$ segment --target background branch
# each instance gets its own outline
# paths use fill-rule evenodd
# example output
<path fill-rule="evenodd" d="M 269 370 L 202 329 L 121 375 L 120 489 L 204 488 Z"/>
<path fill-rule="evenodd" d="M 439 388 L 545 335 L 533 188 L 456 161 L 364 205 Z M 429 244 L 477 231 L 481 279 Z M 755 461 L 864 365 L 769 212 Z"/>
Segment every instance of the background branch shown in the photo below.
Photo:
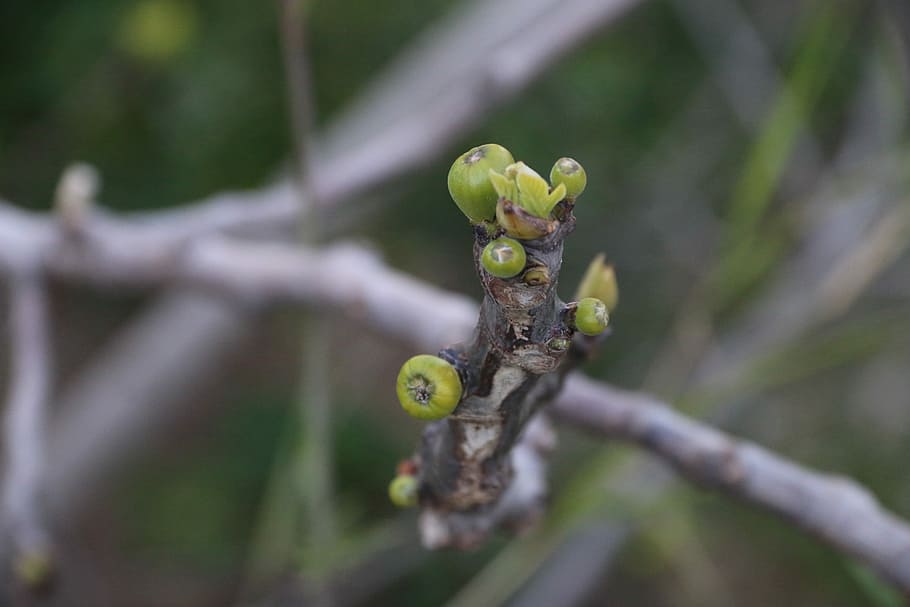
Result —
<path fill-rule="evenodd" d="M 22 560 L 6 518 L 0 520 L 0 560 L 22 582 L 53 564 L 50 593 L 24 593 L 20 583 L 0 583 L 0 603 L 197 605 L 376 602 L 414 601 L 461 604 L 582 602 L 605 596 L 619 602 L 761 607 L 784 596 L 804 604 L 902 605 L 891 584 L 906 593 L 900 566 L 910 501 L 901 463 L 910 457 L 909 375 L 908 132 L 907 11 L 900 0 L 832 5 L 729 0 L 480 0 L 378 5 L 277 0 L 265 7 L 144 0 L 110 13 L 93 6 L 11 7 L 0 21 L 5 89 L 0 118 L 0 190 L 30 210 L 53 204 L 52 216 L 0 205 L 0 281 L 4 292 L 31 274 L 53 300 L 52 383 L 45 391 L 46 436 L 34 513 L 50 550 Z M 563 149 L 597 170 L 579 217 L 590 227 L 568 249 L 562 277 L 572 283 L 588 257 L 606 248 L 622 279 L 623 301 L 607 348 L 586 366 L 594 377 L 636 389 L 631 393 L 578 376 L 574 401 L 550 406 L 512 447 L 517 475 L 497 507 L 464 522 L 481 533 L 547 512 L 533 530 L 472 552 L 421 552 L 414 510 L 391 514 L 385 480 L 421 428 L 400 414 L 389 382 L 398 360 L 469 337 L 478 303 L 428 285 L 479 296 L 470 266 L 458 262 L 463 222 L 441 207 L 446 156 L 491 139 L 505 143 L 533 165 Z M 564 404 L 564 443 L 546 473 L 554 436 L 546 425 Z M 363 245 L 323 243 L 356 228 L 390 263 Z M 304 329 L 308 377 L 297 366 L 299 318 L 317 318 Z M 792 463 L 854 477 L 894 513 L 878 506 L 864 488 Z M 73 165 L 52 191 L 59 168 L 77 157 L 103 169 L 105 186 L 90 165 Z M 7 339 L 12 298 L 2 297 L 0 337 Z M 309 436 L 298 450 L 297 401 Z M 20 351 L 0 347 L 0 364 L 9 368 Z M 313 84 L 326 120 L 313 121 Z M 184 201 L 223 188 L 257 188 Z M 609 32 L 604 28 L 639 5 L 634 15 Z M 875 533 L 888 533 L 891 544 L 866 543 Z M 0 477 L 0 501 L 11 475 Z M 5 369 L 0 386 L 14 388 Z"/>
<path fill-rule="evenodd" d="M 490 61 L 487 53 L 465 61 L 461 54 L 427 52 L 435 36 L 420 41 L 380 74 L 377 85 L 395 73 L 397 95 L 392 105 L 409 118 L 404 129 L 373 117 L 376 102 L 366 102 L 329 127 L 321 139 L 325 153 L 317 167 L 320 175 L 317 197 L 329 208 L 434 160 L 457 138 L 496 107 L 520 94 L 554 62 L 618 18 L 638 1 L 549 0 L 544 7 L 556 16 L 538 22 L 539 35 L 519 36 L 509 28 L 494 28 L 487 39 L 505 61 Z M 185 415 L 182 398 L 213 376 L 248 333 L 251 308 L 238 301 L 228 302 L 203 294 L 177 290 L 163 295 L 107 347 L 63 393 L 61 410 L 66 412 L 55 425 L 55 454 L 64 465 L 51 471 L 62 484 L 54 496 L 55 515 L 73 517 L 88 497 L 97 496 L 102 481 Z M 226 192 L 171 210 L 136 214 L 133 224 L 125 227 L 99 209 L 88 214 L 94 226 L 105 225 L 91 247 L 81 249 L 79 266 L 87 261 L 99 284 L 134 280 L 114 268 L 103 269 L 105 257 L 137 255 L 132 269 L 168 285 L 175 278 L 169 267 L 174 253 L 204 234 L 226 233 L 256 236 L 290 232 L 301 212 L 299 189 L 291 179 L 283 179 L 270 186 L 250 192 Z M 54 222 L 45 222 L 0 202 L 0 268 L 7 268 L 17 254 L 32 258 L 60 249 L 69 249 Z M 467 10 L 442 19 L 435 27 L 448 32 L 454 48 L 469 46 L 474 38 L 470 23 L 512 21 L 514 2 L 499 1 L 474 3 Z M 446 75 L 445 86 L 474 92 L 466 106 L 450 113 L 402 93 L 419 84 L 421 76 L 411 71 L 415 64 L 425 64 L 427 72 Z M 430 321 L 418 321 L 429 349 L 452 341 L 453 330 Z M 386 315 L 381 321 L 392 330 L 410 321 L 406 316 Z M 446 299 L 429 288 L 420 294 L 437 303 Z M 452 61 L 457 61 L 464 77 L 452 77 Z M 356 154 L 342 141 L 353 136 Z M 63 265 L 63 250 L 50 255 Z M 86 430 L 93 440 L 81 440 L 79 429 Z M 77 266 L 59 275 L 78 276 Z M 162 344 L 162 335 L 174 336 L 171 344 Z"/>
<path fill-rule="evenodd" d="M 568 380 L 553 409 L 558 419 L 604 436 L 634 442 L 665 460 L 685 477 L 707 487 L 735 496 L 749 503 L 774 512 L 832 546 L 866 563 L 910 596 L 910 529 L 906 522 L 883 509 L 867 490 L 846 478 L 815 473 L 754 444 L 733 439 L 719 431 L 694 421 L 649 396 L 625 391 L 574 374 Z"/>
<path fill-rule="evenodd" d="M 51 544 L 44 520 L 44 509 L 41 500 L 43 475 L 45 471 L 46 430 L 51 379 L 51 369 L 48 330 L 48 315 L 45 288 L 39 275 L 29 269 L 19 269 L 10 283 L 10 321 L 12 332 L 12 367 L 4 430 L 6 473 L 3 481 L 4 531 L 10 536 L 13 564 L 21 582 L 36 585 L 42 582 L 49 566 Z"/>
<path fill-rule="evenodd" d="M 910 529 L 903 521 L 881 508 L 869 493 L 848 481 L 814 473 L 754 445 L 737 442 L 722 433 L 694 421 L 645 396 L 628 393 L 576 376 L 571 376 L 554 409 L 561 418 L 613 437 L 633 441 L 671 463 L 688 478 L 776 513 L 817 536 L 830 545 L 862 560 L 905 591 L 910 593 Z M 134 263 L 137 270 L 148 266 L 133 256 L 113 257 L 101 264 L 110 276 L 133 277 L 129 284 L 149 286 L 161 281 L 178 280 L 262 302 L 280 300 L 337 308 L 387 334 L 412 341 L 430 350 L 468 336 L 477 308 L 462 297 L 453 296 L 385 267 L 372 253 L 351 245 L 338 245 L 322 250 L 295 249 L 284 245 L 235 242 L 225 238 L 211 238 L 199 243 L 181 263 L 169 265 L 169 272 L 127 272 Z M 91 281 L 99 259 L 79 259 L 68 254 L 65 265 L 51 253 L 44 257 L 49 271 Z M 83 471 L 69 468 L 68 458 L 61 458 L 60 473 L 74 476 Z"/>

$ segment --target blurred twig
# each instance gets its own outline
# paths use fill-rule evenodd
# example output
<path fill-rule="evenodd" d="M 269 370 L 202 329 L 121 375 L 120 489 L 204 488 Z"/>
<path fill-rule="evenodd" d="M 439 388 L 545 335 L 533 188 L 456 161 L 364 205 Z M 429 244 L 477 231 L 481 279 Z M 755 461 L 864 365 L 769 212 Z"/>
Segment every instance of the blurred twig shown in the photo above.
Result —
<path fill-rule="evenodd" d="M 881 0 L 884 6 L 883 17 L 886 21 L 885 27 L 893 33 L 899 51 L 897 59 L 900 65 L 902 81 L 906 97 L 910 101 L 910 6 L 903 0 Z"/>
<path fill-rule="evenodd" d="M 39 274 L 28 267 L 16 271 L 10 284 L 10 321 L 12 333 L 12 366 L 4 432 L 6 472 L 3 482 L 3 510 L 4 532 L 11 536 L 12 551 L 10 555 L 20 582 L 33 585 L 41 584 L 50 569 L 51 543 L 44 518 L 44 509 L 42 501 L 42 484 L 46 458 L 46 431 L 51 380 L 51 369 L 46 288 Z"/>
<path fill-rule="evenodd" d="M 622 391 L 573 375 L 554 407 L 562 419 L 616 438 L 630 440 L 664 458 L 692 480 L 736 496 L 777 513 L 840 550 L 863 561 L 904 590 L 910 592 L 910 527 L 882 509 L 869 494 L 851 482 L 814 473 L 756 446 L 734 440 L 713 429 L 695 422 L 646 396 Z M 350 247 L 337 247 L 323 251 L 294 250 L 286 246 L 208 241 L 203 259 L 190 260 L 184 273 L 178 269 L 178 277 L 244 295 L 256 293 L 314 304 L 330 304 L 340 309 L 355 310 L 359 318 L 392 334 L 421 343 L 441 343 L 440 330 L 463 336 L 469 331 L 476 311 L 472 305 L 387 269 L 369 253 Z M 82 279 L 91 278 L 93 267 L 83 267 Z M 47 270 L 56 271 L 53 256 L 48 256 Z M 364 271 L 369 271 L 372 281 L 361 280 Z M 433 331 L 423 332 L 431 324 Z"/>
<path fill-rule="evenodd" d="M 549 607 L 555 605 L 566 607 L 582 604 L 590 597 L 590 591 L 602 580 L 604 571 L 608 569 L 611 561 L 616 557 L 619 547 L 628 534 L 628 530 L 608 522 L 599 521 L 576 529 L 559 545 L 552 550 L 537 574 L 508 603 L 513 607 Z M 481 604 L 464 601 L 464 605 Z M 505 586 L 500 579 L 499 586 Z"/>
<path fill-rule="evenodd" d="M 775 101 L 775 96 L 790 97 L 795 95 L 776 67 L 773 55 L 749 17 L 736 2 L 729 0 L 673 0 L 672 4 L 689 30 L 703 57 L 710 67 L 714 79 L 726 98 L 730 109 L 747 132 L 752 133 L 760 130 L 769 109 Z M 810 136 L 804 140 L 807 156 L 800 160 L 816 166 L 820 160 L 821 152 L 817 143 Z"/>
<path fill-rule="evenodd" d="M 161 403 L 186 403 L 185 396 L 196 394 L 237 349 L 245 335 L 241 321 L 247 312 L 243 306 L 219 296 L 176 289 L 155 302 L 140 320 L 118 334 L 105 351 L 88 365 L 59 400 L 59 413 L 51 427 L 48 459 L 54 464 L 47 469 L 46 481 L 49 515 L 55 523 L 66 524 L 81 512 L 86 504 L 99 499 L 112 474 L 122 466 L 126 455 L 148 449 L 156 437 L 165 434 L 195 412 L 187 407 L 161 407 Z M 201 331 L 213 335 L 213 342 L 201 342 L 197 338 Z M 170 331 L 160 331 L 163 322 L 169 323 Z M 143 360 L 157 362 L 144 365 Z"/>
<path fill-rule="evenodd" d="M 864 488 L 846 479 L 812 473 L 756 445 L 733 440 L 719 432 L 688 419 L 668 406 L 646 396 L 601 385 L 579 376 L 572 376 L 555 404 L 554 411 L 558 418 L 584 429 L 599 431 L 608 437 L 630 440 L 657 454 L 670 463 L 684 476 L 700 484 L 735 496 L 776 513 L 831 545 L 871 566 L 881 575 L 910 595 L 910 526 L 884 510 Z"/>
<path fill-rule="evenodd" d="M 183 414 L 182 397 L 218 370 L 233 347 L 242 340 L 250 317 L 249 308 L 196 294 L 180 292 L 168 294 L 111 343 L 64 394 L 66 415 L 55 426 L 55 452 L 62 463 L 55 493 L 57 516 L 73 516 L 76 504 L 95 494 L 100 482 Z M 516 42 L 497 62 L 484 55 L 464 64 L 464 79 L 446 77 L 450 86 L 474 92 L 476 97 L 458 113 L 405 98 L 398 108 L 410 118 L 404 130 L 371 123 L 370 127 L 379 131 L 374 137 L 360 131 L 355 149 L 340 146 L 320 163 L 319 199 L 329 207 L 432 161 L 457 137 L 498 105 L 518 95 L 554 61 L 621 15 L 635 0 L 610 1 L 566 0 L 553 4 L 559 18 L 546 21 L 546 35 L 530 36 Z M 135 224 L 116 240 L 88 238 L 79 256 L 104 259 L 110 252 L 146 260 L 142 274 L 165 276 L 174 252 L 198 237 L 215 233 L 272 234 L 293 225 L 300 214 L 299 189 L 288 179 L 253 192 L 219 194 L 173 211 L 138 214 Z M 65 239 L 51 226 L 0 204 L 0 272 L 11 262 L 9 255 L 20 250 L 29 256 L 40 250 L 61 248 Z M 431 322 L 421 323 L 432 349 L 451 341 L 448 330 Z M 98 281 L 119 278 L 101 261 Z M 95 228 L 108 222 L 104 212 L 93 214 Z M 323 142 L 326 150 L 335 148 L 331 127 Z M 389 317 L 386 321 L 391 328 L 410 319 Z M 477 6 L 485 11 L 506 4 L 483 3 Z M 162 335 L 176 341 L 163 345 Z M 436 302 L 441 296 L 424 292 Z"/>
<path fill-rule="evenodd" d="M 864 240 L 842 257 L 830 271 L 818 288 L 818 299 L 820 306 L 818 312 L 818 322 L 823 322 L 845 312 L 857 299 L 862 292 L 888 267 L 910 247 L 910 200 L 899 202 L 875 223 Z"/>
<path fill-rule="evenodd" d="M 296 498 L 303 507 L 303 515 L 297 538 L 301 550 L 303 572 L 315 589 L 312 593 L 314 604 L 325 607 L 332 605 L 334 601 L 330 587 L 324 584 L 323 577 L 338 539 L 334 499 L 334 483 L 333 446 L 329 362 L 331 338 L 330 330 L 324 317 L 311 313 L 303 317 L 300 328 L 302 365 L 296 394 L 298 427 L 297 448 L 292 461 L 292 481 L 297 489 Z M 309 214 L 299 222 L 299 240 L 305 244 L 315 244 L 323 237 L 324 205 L 320 197 L 319 174 L 314 168 L 321 150 L 318 146 L 315 131 L 316 106 L 306 39 L 307 29 L 306 11 L 310 9 L 310 4 L 304 0 L 281 0 L 280 16 L 286 74 L 289 82 L 289 109 L 292 117 L 302 204 L 309 204 Z"/>
<path fill-rule="evenodd" d="M 787 88 L 782 88 L 749 154 L 731 199 L 724 253 L 712 276 L 714 308 L 723 310 L 756 282 L 782 255 L 786 243 L 778 231 L 760 229 L 778 187 L 799 141 L 798 137 L 806 128 L 808 115 L 817 102 L 848 39 L 853 22 L 850 13 L 823 3 L 810 16 L 807 34 L 787 81 Z"/>

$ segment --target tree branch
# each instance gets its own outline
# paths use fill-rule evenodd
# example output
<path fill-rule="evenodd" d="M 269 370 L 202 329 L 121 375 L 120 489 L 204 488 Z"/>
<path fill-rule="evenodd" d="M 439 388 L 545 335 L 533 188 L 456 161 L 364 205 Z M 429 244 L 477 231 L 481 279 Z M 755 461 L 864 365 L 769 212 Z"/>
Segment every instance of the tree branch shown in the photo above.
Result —
<path fill-rule="evenodd" d="M 395 83 L 386 87 L 392 98 L 380 91 L 330 127 L 324 135 L 317 198 L 330 208 L 428 163 L 443 153 L 448 145 L 498 105 L 519 94 L 552 63 L 614 21 L 639 0 L 541 0 L 539 10 L 553 14 L 536 21 L 536 35 L 518 36 L 513 29 L 499 26 L 505 19 L 514 24 L 515 0 L 477 1 L 454 19 L 446 18 L 434 27 L 447 31 L 448 50 L 443 51 L 433 36 L 414 45 L 379 76 L 380 85 L 394 75 Z M 70 497 L 92 495 L 91 483 L 78 482 L 88 477 L 100 479 L 183 414 L 180 397 L 206 377 L 211 377 L 224 359 L 228 344 L 237 343 L 250 317 L 248 308 L 180 292 L 170 294 L 115 342 L 66 395 L 66 413 L 52 443 L 67 455 L 80 443 L 79 434 L 66 426 L 91 429 L 96 441 L 86 446 L 80 458 L 64 458 L 56 504 L 72 516 Z M 194 239 L 213 234 L 271 235 L 294 226 L 302 211 L 297 186 L 288 178 L 257 191 L 222 193 L 172 211 L 140 213 L 122 239 L 100 240 L 119 249 L 130 246 L 130 232 L 150 263 L 137 263 L 149 277 L 169 284 L 176 278 L 167 270 L 168 256 Z M 54 222 L 46 222 L 0 204 L 0 272 L 11 263 L 10 256 L 21 252 L 32 259 L 60 246 L 61 239 Z M 425 72 L 445 75 L 437 95 L 447 100 L 444 105 L 402 94 L 426 82 Z M 477 23 L 486 24 L 488 51 L 466 58 L 458 49 L 475 46 Z M 433 339 L 448 331 L 429 321 L 422 324 L 433 349 L 452 338 Z M 385 120 L 376 111 L 379 101 L 395 109 L 404 120 Z M 176 335 L 186 347 L 161 348 L 159 334 Z M 409 321 L 404 317 L 379 314 L 389 330 Z M 130 278 L 100 270 L 96 277 L 98 284 Z M 107 215 L 97 211 L 85 214 L 98 223 L 106 223 Z M 100 269 L 107 251 L 95 251 L 96 262 L 88 263 Z M 167 375 L 167 389 L 146 389 Z M 65 470 L 80 470 L 81 474 L 68 476 Z M 78 279 L 79 269 L 73 267 L 71 277 Z M 447 299 L 431 293 L 433 302 Z M 458 103 L 453 112 L 447 103 Z"/>
<path fill-rule="evenodd" d="M 569 379 L 553 410 L 562 420 L 616 438 L 632 441 L 666 460 L 689 479 L 771 511 L 806 530 L 834 548 L 858 558 L 910 594 L 910 526 L 880 506 L 868 492 L 847 480 L 816 473 L 752 444 L 740 442 L 716 430 L 689 419 L 649 397 L 620 390 L 575 375 Z M 309 305 L 330 306 L 374 328 L 429 350 L 469 337 L 478 307 L 466 298 L 444 292 L 384 266 L 372 253 L 352 245 L 337 245 L 320 250 L 297 249 L 281 245 L 240 242 L 224 238 L 207 238 L 171 258 L 171 263 L 160 268 L 116 247 L 107 248 L 110 257 L 63 255 L 61 251 L 39 250 L 46 270 L 54 274 L 98 284 L 100 275 L 127 285 L 148 287 L 176 281 L 212 289 L 257 302 L 291 301 Z M 55 449 L 55 475 L 77 478 L 88 473 Z M 48 219 L 31 218 L 17 227 L 46 231 Z M 11 245 L 0 238 L 0 258 Z M 14 226 L 0 220 L 0 231 Z"/>
<path fill-rule="evenodd" d="M 910 529 L 906 522 L 882 508 L 870 492 L 850 479 L 814 472 L 750 442 L 738 440 L 676 412 L 670 406 L 644 394 L 628 392 L 576 375 L 569 378 L 553 409 L 556 418 L 582 429 L 611 438 L 634 442 L 669 463 L 683 476 L 701 485 L 736 497 L 777 514 L 809 532 L 837 550 L 853 556 L 871 567 L 910 596 Z"/>
<path fill-rule="evenodd" d="M 45 461 L 45 438 L 51 377 L 46 292 L 40 276 L 29 268 L 18 269 L 10 284 L 12 343 L 12 366 L 4 436 L 6 459 L 6 473 L 3 485 L 3 511 L 5 531 L 11 538 L 13 564 L 21 581 L 28 584 L 37 584 L 43 581 L 50 556 L 50 540 L 44 524 L 41 493 Z"/>

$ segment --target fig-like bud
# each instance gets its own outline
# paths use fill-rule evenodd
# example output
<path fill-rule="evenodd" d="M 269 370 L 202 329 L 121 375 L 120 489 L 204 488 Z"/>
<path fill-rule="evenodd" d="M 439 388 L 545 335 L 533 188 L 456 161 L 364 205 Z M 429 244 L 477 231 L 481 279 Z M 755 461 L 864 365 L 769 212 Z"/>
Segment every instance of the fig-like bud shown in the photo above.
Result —
<path fill-rule="evenodd" d="M 487 244 L 481 255 L 481 264 L 488 273 L 499 278 L 510 278 L 520 273 L 526 265 L 526 253 L 524 247 L 517 241 L 510 238 L 502 237 L 494 240 Z"/>
<path fill-rule="evenodd" d="M 405 362 L 397 377 L 396 390 L 401 406 L 412 416 L 419 419 L 430 420 L 440 419 L 452 413 L 460 401 L 462 393 L 462 384 L 457 371 L 450 363 L 436 356 L 428 355 L 417 355 Z"/>
<path fill-rule="evenodd" d="M 574 299 L 578 300 L 588 297 L 594 297 L 603 301 L 609 313 L 614 311 L 618 303 L 618 286 L 614 269 L 612 265 L 606 263 L 604 253 L 599 253 L 590 263 L 579 285 Z"/>
<path fill-rule="evenodd" d="M 574 321 L 575 327 L 579 332 L 589 336 L 596 336 L 603 332 L 607 327 L 609 320 L 609 316 L 606 305 L 601 300 L 591 297 L 587 297 L 580 300 L 577 305 Z"/>
<path fill-rule="evenodd" d="M 388 490 L 389 497 L 393 504 L 399 507 L 406 508 L 416 505 L 418 496 L 418 482 L 414 475 L 402 475 L 400 474 L 393 479 L 389 485 Z"/>
<path fill-rule="evenodd" d="M 490 179 L 499 197 L 513 202 L 532 215 L 546 220 L 557 203 L 566 196 L 566 187 L 560 183 L 551 191 L 548 183 L 537 173 L 522 162 L 517 162 L 508 166 L 501 172 L 490 170 Z"/>
<path fill-rule="evenodd" d="M 493 220 L 495 212 L 498 195 L 490 181 L 490 170 L 501 171 L 514 162 L 512 155 L 507 149 L 497 144 L 490 143 L 475 147 L 461 155 L 452 165 L 448 174 L 448 187 L 451 197 L 462 212 L 474 223 Z"/>
<path fill-rule="evenodd" d="M 586 173 L 582 165 L 572 158 L 564 157 L 556 161 L 550 172 L 550 181 L 553 186 L 564 185 L 566 193 L 566 197 L 573 200 L 579 196 L 584 190 L 586 186 Z"/>

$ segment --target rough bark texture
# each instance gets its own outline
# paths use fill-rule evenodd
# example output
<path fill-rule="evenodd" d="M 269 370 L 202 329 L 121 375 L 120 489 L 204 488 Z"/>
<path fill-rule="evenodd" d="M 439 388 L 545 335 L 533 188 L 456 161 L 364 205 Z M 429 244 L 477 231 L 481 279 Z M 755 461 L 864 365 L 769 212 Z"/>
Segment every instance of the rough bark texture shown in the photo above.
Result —
<path fill-rule="evenodd" d="M 524 526 L 537 519 L 545 496 L 542 455 L 551 440 L 534 436 L 515 453 L 524 429 L 541 406 L 554 398 L 570 365 L 563 363 L 578 359 L 569 355 L 574 331 L 570 321 L 575 304 L 566 304 L 556 295 L 564 241 L 576 225 L 570 206 L 563 202 L 553 232 L 539 239 L 522 241 L 529 261 L 524 272 L 513 278 L 499 279 L 482 270 L 480 255 L 491 238 L 484 228 L 475 228 L 474 261 L 485 295 L 480 308 L 479 320 L 470 341 L 443 349 L 438 355 L 456 366 L 464 386 L 462 400 L 452 415 L 427 426 L 419 450 L 420 475 L 421 531 L 425 545 L 432 547 L 470 547 L 482 541 L 498 525 Z M 516 488 L 509 500 L 501 499 L 512 484 L 528 485 Z M 540 434 L 546 434 L 546 423 L 542 420 Z M 579 345 L 585 341 L 584 335 L 577 335 Z M 526 277 L 532 269 L 534 279 Z"/>

